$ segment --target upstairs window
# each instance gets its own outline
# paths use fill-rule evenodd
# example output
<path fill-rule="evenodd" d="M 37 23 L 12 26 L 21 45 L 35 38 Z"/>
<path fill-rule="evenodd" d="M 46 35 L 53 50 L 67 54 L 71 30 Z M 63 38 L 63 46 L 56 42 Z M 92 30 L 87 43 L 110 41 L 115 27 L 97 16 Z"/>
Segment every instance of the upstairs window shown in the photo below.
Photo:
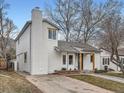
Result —
<path fill-rule="evenodd" d="M 51 39 L 56 40 L 56 30 L 54 29 L 49 29 L 48 32 L 48 38 Z"/>
<path fill-rule="evenodd" d="M 49 39 L 52 39 L 52 32 L 53 31 L 49 30 Z"/>

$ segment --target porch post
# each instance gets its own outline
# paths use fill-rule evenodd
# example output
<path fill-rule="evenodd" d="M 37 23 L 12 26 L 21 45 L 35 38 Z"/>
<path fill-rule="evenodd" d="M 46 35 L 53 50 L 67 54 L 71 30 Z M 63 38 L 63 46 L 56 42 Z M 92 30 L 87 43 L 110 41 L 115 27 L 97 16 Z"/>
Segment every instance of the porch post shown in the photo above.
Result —
<path fill-rule="evenodd" d="M 68 60 L 68 51 L 66 54 L 66 60 L 67 68 L 66 69 L 68 70 L 69 61 Z"/>
<path fill-rule="evenodd" d="M 83 68 L 82 65 L 82 61 L 83 63 L 82 58 L 82 52 L 80 50 L 80 64 L 79 67 L 81 72 Z"/>
<path fill-rule="evenodd" d="M 95 70 L 95 54 L 93 52 L 92 56 L 93 58 L 92 62 L 93 60 L 93 70 Z"/>

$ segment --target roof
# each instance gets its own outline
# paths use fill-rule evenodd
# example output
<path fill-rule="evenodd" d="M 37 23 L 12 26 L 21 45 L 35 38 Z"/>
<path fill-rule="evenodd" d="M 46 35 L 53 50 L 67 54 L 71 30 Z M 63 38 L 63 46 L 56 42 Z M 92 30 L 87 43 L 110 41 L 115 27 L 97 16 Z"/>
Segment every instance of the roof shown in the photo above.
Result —
<path fill-rule="evenodd" d="M 58 47 L 56 47 L 56 50 L 58 50 L 62 52 L 70 52 L 79 53 L 80 51 L 81 49 L 82 51 L 83 52 L 101 52 L 101 51 L 94 47 L 88 44 L 86 44 L 75 42 L 70 42 L 62 41 L 58 41 Z"/>
<path fill-rule="evenodd" d="M 60 28 L 54 23 L 44 18 L 43 21 L 44 22 L 45 22 L 51 25 L 59 30 Z"/>
<path fill-rule="evenodd" d="M 17 41 L 22 35 L 32 22 L 33 21 L 27 21 L 22 29 L 16 38 L 15 41 Z M 44 18 L 43 21 L 44 22 L 45 22 L 51 25 L 59 30 L 59 27 L 57 25 L 50 21 Z"/>
<path fill-rule="evenodd" d="M 124 48 L 119 48 L 118 51 L 119 56 L 124 56 Z M 111 50 L 106 49 L 104 48 L 100 48 L 106 51 L 111 53 Z"/>
<path fill-rule="evenodd" d="M 124 56 L 124 48 L 120 48 L 119 50 L 118 48 L 118 52 L 120 56 Z"/>
<path fill-rule="evenodd" d="M 18 35 L 15 39 L 16 42 L 22 35 L 29 26 L 31 23 L 31 21 L 27 21 L 26 23 Z"/>

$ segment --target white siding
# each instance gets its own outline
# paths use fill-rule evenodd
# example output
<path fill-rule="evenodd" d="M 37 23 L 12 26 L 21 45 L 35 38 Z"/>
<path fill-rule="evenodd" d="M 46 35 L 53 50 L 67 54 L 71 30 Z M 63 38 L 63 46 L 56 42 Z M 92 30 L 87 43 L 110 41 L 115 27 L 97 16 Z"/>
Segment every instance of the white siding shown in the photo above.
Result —
<path fill-rule="evenodd" d="M 93 69 L 93 63 L 91 61 L 91 54 L 83 54 L 83 64 L 84 68 L 83 66 L 84 72 L 85 70 L 92 71 Z"/>
<path fill-rule="evenodd" d="M 100 69 L 100 63 L 101 65 L 100 58 L 100 53 L 95 53 L 95 69 L 96 67 L 99 71 Z"/>
<path fill-rule="evenodd" d="M 71 53 L 63 52 L 61 55 L 61 60 L 60 58 L 61 62 L 61 69 L 64 68 L 68 69 L 66 70 L 71 70 L 78 69 L 78 57 L 75 53 Z M 69 62 L 69 55 L 72 55 L 73 57 L 73 64 L 70 65 Z M 66 55 L 66 64 L 63 64 L 63 55 Z"/>
<path fill-rule="evenodd" d="M 48 34 L 48 29 L 50 28 L 55 29 L 57 29 L 47 23 L 43 22 L 44 36 L 45 40 L 44 38 L 44 43 L 45 41 L 47 45 L 46 52 L 48 55 L 48 73 L 52 73 L 56 70 L 60 70 L 61 68 L 61 63 L 60 65 L 61 61 L 60 63 L 61 55 L 61 54 L 57 52 L 56 52 L 54 48 L 56 47 L 54 46 L 58 46 L 58 39 L 54 40 L 53 39 L 49 39 Z M 56 31 L 56 36 L 58 32 L 59 31 Z M 58 38 L 58 36 L 55 37 Z"/>
<path fill-rule="evenodd" d="M 30 62 L 31 64 L 30 59 L 30 26 L 29 26 L 20 38 L 21 39 L 17 40 L 16 45 L 16 49 L 17 61 L 19 66 L 19 70 L 21 71 L 25 71 L 30 73 L 30 64 L 31 66 Z M 27 61 L 28 62 L 24 63 L 24 53 L 27 52 Z"/>
<path fill-rule="evenodd" d="M 103 58 L 110 58 L 110 53 L 104 50 L 102 50 L 100 60 L 101 65 L 100 66 L 101 69 L 104 70 L 104 67 L 107 66 L 109 66 L 107 67 L 116 71 L 119 71 L 120 70 L 118 66 L 116 66 L 113 62 L 112 64 L 111 60 L 109 65 L 103 65 Z"/>

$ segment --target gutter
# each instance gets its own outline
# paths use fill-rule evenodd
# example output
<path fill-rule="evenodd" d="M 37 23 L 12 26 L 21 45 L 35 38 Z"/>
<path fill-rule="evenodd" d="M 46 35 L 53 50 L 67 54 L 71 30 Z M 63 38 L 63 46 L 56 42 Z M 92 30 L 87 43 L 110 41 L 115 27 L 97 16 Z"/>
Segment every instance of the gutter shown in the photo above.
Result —
<path fill-rule="evenodd" d="M 14 41 L 17 41 L 23 34 L 28 27 L 29 25 L 30 27 L 31 21 L 27 21 L 26 23 L 18 35 L 15 39 Z"/>

